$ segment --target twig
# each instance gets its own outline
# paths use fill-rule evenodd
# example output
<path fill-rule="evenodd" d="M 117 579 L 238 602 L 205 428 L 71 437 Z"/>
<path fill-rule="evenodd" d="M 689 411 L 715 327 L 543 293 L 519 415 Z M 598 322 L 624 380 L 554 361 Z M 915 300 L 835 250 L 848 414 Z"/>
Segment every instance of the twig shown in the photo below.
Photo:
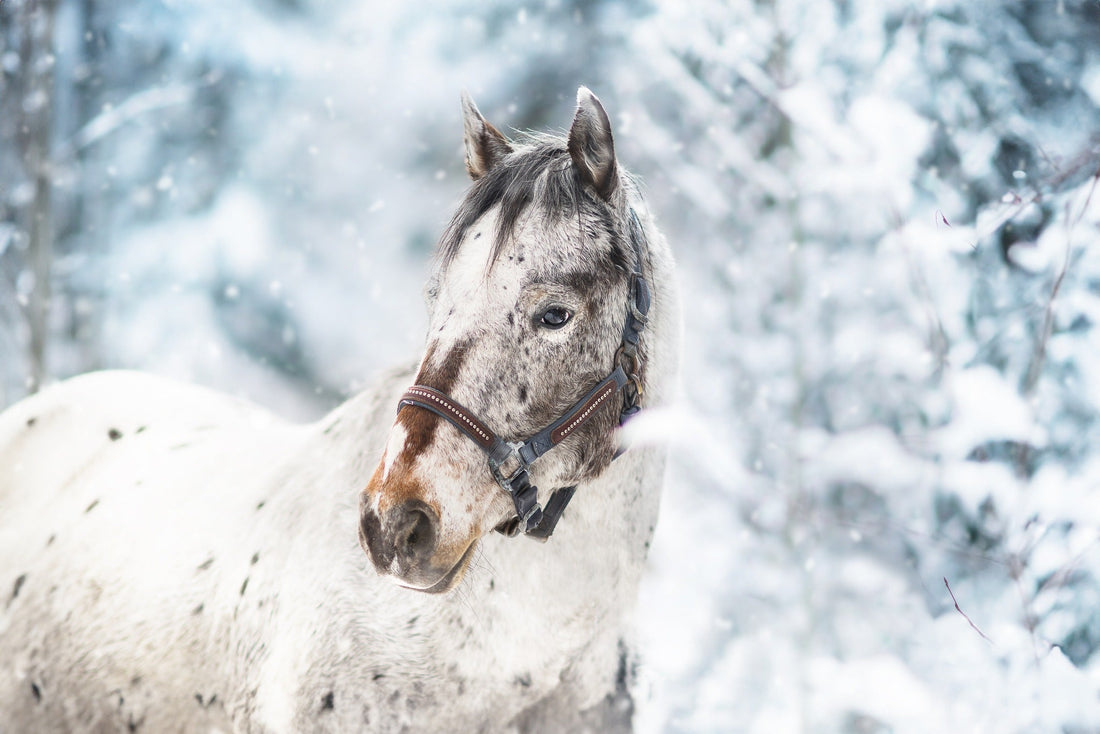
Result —
<path fill-rule="evenodd" d="M 1030 395 L 1036 386 L 1040 377 L 1046 354 L 1047 344 L 1052 333 L 1054 317 L 1054 304 L 1068 270 L 1072 253 L 1072 240 L 1075 228 L 1085 214 L 1100 179 L 1100 168 L 1092 178 L 1092 184 L 1077 218 L 1071 218 L 1071 203 L 1067 202 L 1065 215 L 1068 226 L 1065 251 L 1062 265 L 1055 279 L 1045 306 L 1044 316 L 1040 334 L 1025 378 L 1023 395 Z"/>
<path fill-rule="evenodd" d="M 928 323 L 928 345 L 935 357 L 937 375 L 945 368 L 950 347 L 949 340 L 940 315 L 922 269 L 914 261 L 908 243 L 908 237 L 902 235 L 900 242 L 905 262 L 915 294 L 925 313 Z M 942 225 L 951 228 L 950 224 L 941 210 L 936 209 L 937 228 Z M 902 218 L 896 210 L 893 214 L 896 232 L 903 232 Z"/>
<path fill-rule="evenodd" d="M 983 633 L 960 607 L 945 576 L 943 580 L 946 587 L 952 599 L 955 608 L 966 620 L 970 626 L 972 628 L 984 639 L 991 644 L 995 644 L 988 636 Z"/>

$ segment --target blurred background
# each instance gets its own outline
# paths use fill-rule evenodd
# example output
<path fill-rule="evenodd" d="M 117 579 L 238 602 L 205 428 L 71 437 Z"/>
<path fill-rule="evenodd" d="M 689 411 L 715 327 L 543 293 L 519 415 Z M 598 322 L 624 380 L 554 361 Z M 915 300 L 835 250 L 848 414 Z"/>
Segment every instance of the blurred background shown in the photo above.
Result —
<path fill-rule="evenodd" d="M 432 249 L 464 187 L 458 92 L 466 88 L 501 129 L 567 129 L 579 83 L 596 90 L 612 116 L 620 161 L 639 176 L 679 261 L 685 320 L 682 399 L 667 422 L 674 456 L 640 606 L 637 727 L 643 732 L 1100 732 L 1100 166 L 1100 2 L 1094 0 L 701 0 L 390 3 L 343 0 L 0 0 L 0 409 L 53 381 L 96 368 L 137 367 L 249 397 L 295 420 L 316 419 L 392 364 L 418 356 L 426 323 L 420 294 Z"/>

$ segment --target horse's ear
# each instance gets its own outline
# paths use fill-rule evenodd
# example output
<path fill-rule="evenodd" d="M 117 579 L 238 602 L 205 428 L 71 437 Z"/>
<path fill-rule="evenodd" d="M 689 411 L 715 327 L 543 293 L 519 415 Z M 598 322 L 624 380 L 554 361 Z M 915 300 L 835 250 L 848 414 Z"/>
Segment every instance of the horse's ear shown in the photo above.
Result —
<path fill-rule="evenodd" d="M 592 186 L 598 195 L 605 200 L 610 200 L 618 182 L 617 168 L 610 122 L 608 117 L 598 98 L 587 87 L 581 86 L 577 94 L 577 108 L 568 138 L 568 149 L 581 180 Z"/>
<path fill-rule="evenodd" d="M 512 147 L 502 133 L 483 117 L 467 92 L 463 91 L 462 98 L 464 125 L 464 134 L 465 160 L 468 173 L 473 180 L 479 179 L 488 173 L 505 156 L 512 151 Z"/>

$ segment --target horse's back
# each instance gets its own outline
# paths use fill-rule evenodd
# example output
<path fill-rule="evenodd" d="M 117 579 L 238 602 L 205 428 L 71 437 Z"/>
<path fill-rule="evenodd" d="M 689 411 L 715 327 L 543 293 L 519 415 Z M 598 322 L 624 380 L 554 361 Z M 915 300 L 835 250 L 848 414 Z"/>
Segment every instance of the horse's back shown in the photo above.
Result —
<path fill-rule="evenodd" d="M 155 499 L 169 499 L 170 486 L 206 457 L 226 447 L 227 437 L 252 432 L 277 431 L 283 423 L 256 406 L 202 388 L 136 372 L 106 371 L 80 376 L 56 385 L 17 404 L 0 415 L 0 569 L 23 552 L 36 557 L 40 549 L 27 542 L 36 529 L 41 533 L 51 533 L 49 520 L 78 509 L 89 516 L 108 495 L 125 494 L 124 481 L 132 484 L 146 504 Z M 175 476 L 167 477 L 164 468 L 180 464 Z"/>
<path fill-rule="evenodd" d="M 125 445 L 124 440 L 155 431 L 163 435 L 222 426 L 254 416 L 259 420 L 266 415 L 260 409 L 205 389 L 137 372 L 105 371 L 86 374 L 55 385 L 16 404 L 0 415 L 0 514 L 27 500 L 21 493 L 30 491 L 40 496 L 64 485 L 66 478 L 105 451 Z"/>
<path fill-rule="evenodd" d="M 234 552 L 280 461 L 298 441 L 299 430 L 244 402 L 167 380 L 129 372 L 102 372 L 63 382 L 0 413 L 0 713 L 15 730 L 51 728 L 113 731 L 141 723 L 149 709 L 141 704 L 144 689 L 178 687 L 193 725 L 196 705 L 206 704 L 209 725 L 225 724 L 226 711 L 204 699 L 203 676 L 217 677 L 203 665 L 211 638 L 211 610 L 244 593 L 236 573 L 229 589 L 228 574 L 206 573 L 215 562 L 247 574 L 250 558 Z M 172 722 L 171 702 L 161 709 L 160 723 Z M 195 680 L 160 681 L 171 675 Z"/>

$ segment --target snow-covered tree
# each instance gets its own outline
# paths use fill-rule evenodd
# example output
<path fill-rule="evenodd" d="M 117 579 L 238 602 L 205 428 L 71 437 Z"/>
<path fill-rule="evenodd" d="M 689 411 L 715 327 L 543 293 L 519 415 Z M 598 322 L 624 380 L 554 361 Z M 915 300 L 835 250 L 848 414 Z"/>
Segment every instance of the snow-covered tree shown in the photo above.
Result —
<path fill-rule="evenodd" d="M 1096 669 L 1097 525 L 1082 508 L 1096 503 L 1097 392 L 1087 385 L 1100 342 L 1092 323 L 1099 197 L 1092 195 L 1100 168 L 1096 76 L 1100 15 L 1090 3 L 874 3 L 772 2 L 663 5 L 638 34 L 648 63 L 635 68 L 632 87 L 644 101 L 632 120 L 642 154 L 651 152 L 663 186 L 648 178 L 685 247 L 690 291 L 711 305 L 697 304 L 686 385 L 697 411 L 682 453 L 684 479 L 672 482 L 687 502 L 729 506 L 722 519 L 683 517 L 679 533 L 732 535 L 727 554 L 708 554 L 700 592 L 655 612 L 654 623 L 702 605 L 718 623 L 678 635 L 681 687 L 673 686 L 662 715 L 670 728 L 773 730 L 777 722 L 802 730 L 845 731 L 973 729 L 1003 731 L 1095 726 L 1100 719 L 1091 677 Z M 960 696 L 953 664 L 990 686 L 978 697 Z M 671 541 L 665 563 L 677 568 L 696 550 Z M 890 687 L 909 691 L 920 705 L 899 705 Z M 993 639 L 990 646 L 960 611 Z M 657 584 L 657 598 L 676 598 Z"/>

